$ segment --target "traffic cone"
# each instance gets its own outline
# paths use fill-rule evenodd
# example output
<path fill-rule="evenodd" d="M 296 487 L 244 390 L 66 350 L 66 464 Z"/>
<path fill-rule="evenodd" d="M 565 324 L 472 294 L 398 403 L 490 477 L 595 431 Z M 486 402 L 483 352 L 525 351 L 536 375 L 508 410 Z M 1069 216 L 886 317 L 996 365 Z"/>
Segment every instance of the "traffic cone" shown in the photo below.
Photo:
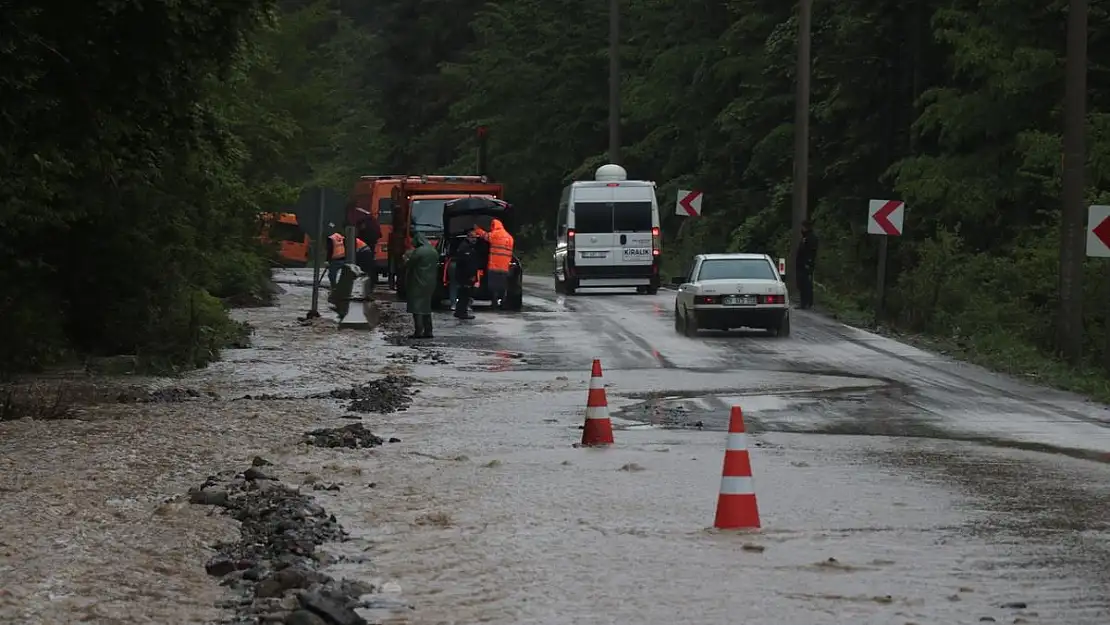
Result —
<path fill-rule="evenodd" d="M 761 527 L 757 501 L 753 483 L 751 464 L 747 444 L 742 409 L 738 406 L 733 406 L 731 410 L 729 432 L 722 473 L 722 478 L 716 514 L 715 527 L 719 529 L 756 529 Z"/>
<path fill-rule="evenodd" d="M 608 409 L 607 399 L 602 379 L 602 373 L 600 361 L 595 359 L 593 363 L 588 395 L 587 405 L 581 445 L 585 447 L 610 445 L 614 443 L 613 432 Z"/>

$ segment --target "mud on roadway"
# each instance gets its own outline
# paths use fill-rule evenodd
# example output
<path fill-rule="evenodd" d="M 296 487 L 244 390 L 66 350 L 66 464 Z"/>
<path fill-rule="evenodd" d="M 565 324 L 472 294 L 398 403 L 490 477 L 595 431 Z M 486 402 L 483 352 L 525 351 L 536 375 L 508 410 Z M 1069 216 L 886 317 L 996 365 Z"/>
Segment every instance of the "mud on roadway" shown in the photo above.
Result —
<path fill-rule="evenodd" d="M 523 313 L 478 310 L 472 322 L 436 314 L 436 340 L 412 342 L 403 306 L 383 300 L 381 329 L 340 331 L 331 317 L 301 322 L 310 302 L 310 273 L 282 272 L 280 306 L 235 311 L 256 328 L 251 347 L 227 352 L 224 361 L 174 380 L 70 374 L 35 381 L 33 391 L 46 396 L 66 388 L 66 397 L 37 403 L 29 417 L 0 425 L 0 623 L 500 623 L 751 623 L 773 625 L 1015 623 L 1106 624 L 1110 618 L 1110 421 L 1104 407 L 961 364 L 803 312 L 788 340 L 743 332 L 687 338 L 673 332 L 673 293 L 555 296 L 550 280 L 528 277 Z M 712 531 L 729 409 L 744 408 L 764 530 L 738 533 Z M 617 444 L 609 449 L 577 449 L 592 359 L 601 361 Z"/>

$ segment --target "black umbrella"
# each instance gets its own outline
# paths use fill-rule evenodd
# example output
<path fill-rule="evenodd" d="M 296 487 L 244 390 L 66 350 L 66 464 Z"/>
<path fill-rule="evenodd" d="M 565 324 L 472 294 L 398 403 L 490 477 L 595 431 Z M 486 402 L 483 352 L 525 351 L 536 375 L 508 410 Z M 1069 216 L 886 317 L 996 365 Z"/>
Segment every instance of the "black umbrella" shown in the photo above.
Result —
<path fill-rule="evenodd" d="M 450 201 L 445 204 L 444 209 L 452 212 L 463 213 L 469 212 L 494 211 L 506 210 L 509 206 L 506 202 L 497 199 L 474 197 L 466 197 Z"/>

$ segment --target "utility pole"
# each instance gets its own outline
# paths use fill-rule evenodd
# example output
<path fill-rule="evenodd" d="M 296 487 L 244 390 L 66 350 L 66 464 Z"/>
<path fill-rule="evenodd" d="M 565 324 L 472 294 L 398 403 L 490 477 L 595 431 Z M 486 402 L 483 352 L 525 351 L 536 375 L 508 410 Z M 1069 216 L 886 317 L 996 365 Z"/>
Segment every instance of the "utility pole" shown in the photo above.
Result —
<path fill-rule="evenodd" d="M 620 49 L 619 45 L 620 29 L 619 0 L 610 0 L 609 9 L 610 30 L 609 35 L 609 58 L 610 62 L 609 81 L 609 162 L 613 164 L 620 164 L 620 107 L 621 103 L 620 90 L 621 85 L 620 68 Z"/>
<path fill-rule="evenodd" d="M 800 0 L 798 41 L 797 46 L 795 133 L 792 205 L 792 224 L 788 279 L 791 293 L 798 294 L 798 286 L 796 260 L 800 243 L 802 222 L 807 219 L 808 205 L 808 183 L 809 165 L 808 160 L 811 66 L 811 44 L 812 0 Z"/>
<path fill-rule="evenodd" d="M 1069 0 L 1067 30 L 1063 144 L 1062 205 L 1061 221 L 1059 286 L 1061 295 L 1058 322 L 1058 350 L 1068 363 L 1076 365 L 1082 361 L 1083 329 L 1083 266 L 1085 258 L 1085 171 L 1086 159 L 1085 136 L 1087 78 L 1088 0 Z"/>

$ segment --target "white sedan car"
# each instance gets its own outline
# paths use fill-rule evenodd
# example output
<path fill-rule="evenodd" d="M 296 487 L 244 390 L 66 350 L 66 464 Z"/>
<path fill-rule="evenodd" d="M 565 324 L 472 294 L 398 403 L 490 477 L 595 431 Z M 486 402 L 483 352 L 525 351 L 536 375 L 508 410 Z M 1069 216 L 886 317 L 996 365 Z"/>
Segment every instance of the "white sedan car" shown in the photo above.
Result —
<path fill-rule="evenodd" d="M 674 314 L 675 330 L 687 336 L 696 336 L 701 329 L 763 328 L 777 336 L 785 337 L 790 335 L 790 304 L 786 285 L 780 272 L 770 257 L 764 254 L 737 254 L 703 254 L 695 256 L 686 276 L 672 280 L 678 288 Z"/>

